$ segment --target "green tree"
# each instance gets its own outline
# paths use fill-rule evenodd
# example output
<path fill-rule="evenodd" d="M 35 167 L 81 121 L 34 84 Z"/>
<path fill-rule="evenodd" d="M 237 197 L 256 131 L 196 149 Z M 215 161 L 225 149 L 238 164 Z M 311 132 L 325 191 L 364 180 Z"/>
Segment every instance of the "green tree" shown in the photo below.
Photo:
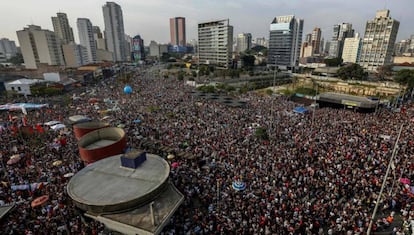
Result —
<path fill-rule="evenodd" d="M 399 71 L 398 71 L 395 77 L 395 81 L 403 85 L 406 85 L 410 90 L 410 88 L 414 88 L 414 70 L 404 69 Z"/>
<path fill-rule="evenodd" d="M 383 79 L 392 75 L 393 73 L 393 65 L 391 64 L 387 64 L 389 65 L 384 65 L 377 68 L 377 72 L 376 76 L 381 79 Z"/>
<path fill-rule="evenodd" d="M 268 140 L 269 138 L 268 134 L 265 128 L 259 127 L 257 128 L 256 128 L 255 132 L 255 136 L 260 139 L 263 140 Z"/>
<path fill-rule="evenodd" d="M 21 53 L 17 53 L 16 55 L 10 58 L 7 62 L 11 63 L 15 65 L 22 65 L 20 64 L 24 63 L 23 57 Z"/>
<path fill-rule="evenodd" d="M 367 76 L 368 78 L 368 73 L 358 64 L 351 64 L 340 68 L 337 73 L 340 78 L 344 80 L 366 80 Z"/>
<path fill-rule="evenodd" d="M 250 70 L 254 67 L 255 57 L 254 55 L 244 54 L 242 54 L 241 59 L 243 66 L 244 67 Z"/>
<path fill-rule="evenodd" d="M 342 58 L 332 58 L 328 59 L 324 59 L 324 64 L 325 62 L 326 66 L 331 67 L 336 67 L 341 65 L 343 61 Z"/>

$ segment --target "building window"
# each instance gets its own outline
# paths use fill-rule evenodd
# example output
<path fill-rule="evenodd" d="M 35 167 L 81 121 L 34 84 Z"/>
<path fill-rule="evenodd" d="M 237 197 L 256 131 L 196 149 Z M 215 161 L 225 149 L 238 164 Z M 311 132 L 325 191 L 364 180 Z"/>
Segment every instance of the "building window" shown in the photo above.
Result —
<path fill-rule="evenodd" d="M 21 87 L 18 87 L 18 91 L 21 91 Z"/>

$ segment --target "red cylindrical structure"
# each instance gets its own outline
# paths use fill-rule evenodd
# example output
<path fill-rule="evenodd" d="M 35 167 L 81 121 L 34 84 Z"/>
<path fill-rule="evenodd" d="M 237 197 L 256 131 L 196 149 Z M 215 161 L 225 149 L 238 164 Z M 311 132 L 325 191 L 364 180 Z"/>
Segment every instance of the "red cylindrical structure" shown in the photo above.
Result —
<path fill-rule="evenodd" d="M 78 143 L 79 148 L 80 156 L 83 161 L 87 163 L 92 163 L 99 160 L 112 156 L 124 153 L 127 143 L 126 135 L 123 129 L 114 127 L 107 127 L 92 131 L 81 137 Z"/>
<path fill-rule="evenodd" d="M 92 121 L 90 122 L 86 122 L 75 124 L 73 127 L 74 133 L 77 140 L 80 140 L 82 136 L 83 136 L 86 134 L 95 130 L 107 127 L 109 127 L 109 123 L 96 121 Z"/>

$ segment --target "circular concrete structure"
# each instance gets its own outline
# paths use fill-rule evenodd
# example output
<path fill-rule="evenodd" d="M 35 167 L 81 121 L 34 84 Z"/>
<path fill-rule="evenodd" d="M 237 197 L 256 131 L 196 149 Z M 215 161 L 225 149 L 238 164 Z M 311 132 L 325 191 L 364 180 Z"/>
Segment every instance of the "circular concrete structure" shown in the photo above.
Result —
<path fill-rule="evenodd" d="M 96 121 L 89 121 L 91 122 L 86 122 L 75 124 L 73 127 L 75 136 L 77 140 L 80 140 L 82 136 L 83 136 L 86 134 L 95 130 L 107 127 L 109 127 L 109 123 Z"/>
<path fill-rule="evenodd" d="M 168 185 L 168 180 L 170 168 L 167 162 L 159 156 L 146 153 L 146 160 L 136 169 L 121 167 L 121 155 L 112 156 L 97 162 L 86 167 L 72 177 L 67 186 L 68 195 L 71 197 L 76 205 L 83 210 L 95 213 L 109 213 L 125 211 L 133 209 L 143 205 L 157 198 L 159 194 L 165 190 Z"/>
<path fill-rule="evenodd" d="M 123 129 L 114 127 L 107 127 L 92 131 L 81 137 L 78 143 L 79 148 L 80 156 L 83 161 L 87 163 L 92 163 L 99 160 L 115 155 L 124 153 L 127 144 L 126 135 Z"/>

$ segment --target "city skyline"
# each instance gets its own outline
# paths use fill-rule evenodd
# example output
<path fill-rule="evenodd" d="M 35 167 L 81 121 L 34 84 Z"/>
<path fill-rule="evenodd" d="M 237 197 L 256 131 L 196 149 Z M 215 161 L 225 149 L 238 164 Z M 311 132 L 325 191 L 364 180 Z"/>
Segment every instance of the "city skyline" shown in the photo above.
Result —
<path fill-rule="evenodd" d="M 185 0 L 169 1 L 163 0 L 143 1 L 121 0 L 114 2 L 121 6 L 123 13 L 125 29 L 125 33 L 131 36 L 139 34 L 145 41 L 147 45 L 153 40 L 159 43 L 169 43 L 170 39 L 169 19 L 180 16 L 186 18 L 186 40 L 197 39 L 197 24 L 203 21 L 229 19 L 234 28 L 234 35 L 241 33 L 251 33 L 253 38 L 265 37 L 269 39 L 269 26 L 274 17 L 281 15 L 294 15 L 298 18 L 304 20 L 304 35 L 312 32 L 313 28 L 317 27 L 321 28 L 324 41 L 330 40 L 333 30 L 333 25 L 345 22 L 352 24 L 356 32 L 363 36 L 366 22 L 374 17 L 377 10 L 389 9 L 391 17 L 401 22 L 397 38 L 397 41 L 409 38 L 414 32 L 411 22 L 414 22 L 414 15 L 407 10 L 414 8 L 414 0 L 400 0 L 392 5 L 390 0 L 367 0 L 363 1 L 349 0 L 345 3 L 339 1 L 323 0 L 294 0 L 274 2 L 269 0 L 263 0 L 255 2 L 244 0 L 203 1 L 199 0 L 189 1 Z M 89 18 L 93 25 L 104 29 L 104 23 L 102 11 L 102 7 L 108 1 L 84 1 L 81 5 L 60 0 L 52 1 L 44 0 L 39 8 L 39 3 L 26 0 L 6 1 L 0 11 L 0 20 L 8 23 L 2 25 L 0 32 L 0 38 L 7 38 L 18 43 L 16 32 L 31 24 L 40 26 L 44 29 L 53 30 L 51 18 L 59 12 L 66 13 L 74 35 L 78 35 L 76 24 L 76 18 Z M 79 43 L 78 37 L 74 40 Z"/>

